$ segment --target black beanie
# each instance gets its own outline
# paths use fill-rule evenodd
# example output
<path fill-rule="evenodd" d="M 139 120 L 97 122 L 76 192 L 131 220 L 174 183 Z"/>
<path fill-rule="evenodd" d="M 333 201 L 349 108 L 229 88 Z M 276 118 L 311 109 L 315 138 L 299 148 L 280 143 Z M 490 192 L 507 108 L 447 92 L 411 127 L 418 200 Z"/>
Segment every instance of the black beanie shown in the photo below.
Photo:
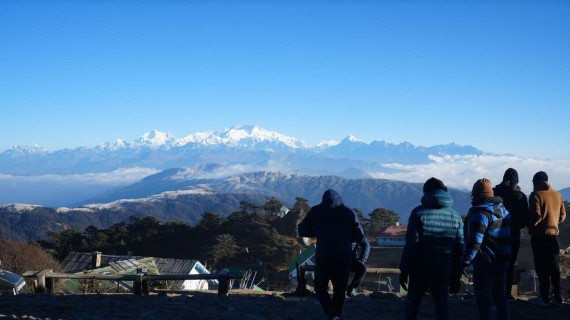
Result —
<path fill-rule="evenodd" d="M 439 189 L 447 192 L 448 191 L 446 186 L 444 185 L 442 181 L 433 177 L 426 181 L 423 187 L 423 192 L 425 193 L 432 192 Z"/>
<path fill-rule="evenodd" d="M 538 171 L 533 177 L 532 181 L 535 182 L 548 181 L 548 175 L 543 171 Z"/>
<path fill-rule="evenodd" d="M 512 184 L 518 184 L 519 180 L 518 173 L 515 169 L 511 168 L 510 168 L 506 170 L 503 177 L 503 181 L 509 181 L 511 185 Z"/>

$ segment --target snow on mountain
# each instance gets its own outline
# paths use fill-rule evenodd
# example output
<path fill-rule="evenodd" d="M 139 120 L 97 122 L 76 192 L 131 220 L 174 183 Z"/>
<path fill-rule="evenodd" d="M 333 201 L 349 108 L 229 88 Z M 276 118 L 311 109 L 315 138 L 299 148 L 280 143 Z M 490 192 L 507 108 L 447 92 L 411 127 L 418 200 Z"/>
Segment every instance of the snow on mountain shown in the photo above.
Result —
<path fill-rule="evenodd" d="M 116 151 L 127 148 L 127 145 L 124 140 L 120 139 L 118 139 L 112 142 L 106 142 L 99 145 L 95 147 L 95 150 L 106 151 Z"/>
<path fill-rule="evenodd" d="M 0 206 L 0 208 L 10 209 L 9 210 L 17 212 L 27 211 L 31 211 L 37 208 L 41 208 L 43 206 L 38 205 L 34 205 L 18 203 L 16 203 L 12 204 L 4 205 Z"/>
<path fill-rule="evenodd" d="M 4 151 L 5 154 L 16 155 L 27 155 L 47 152 L 48 150 L 36 144 L 30 146 L 24 145 L 15 145 L 8 149 Z"/>
<path fill-rule="evenodd" d="M 135 142 L 135 145 L 138 144 L 154 148 L 175 143 L 176 140 L 173 134 L 169 133 L 161 132 L 155 129 L 145 134 Z"/>
<path fill-rule="evenodd" d="M 427 147 L 415 146 L 408 142 L 392 144 L 381 141 L 365 142 L 351 135 L 339 142 L 333 141 L 323 142 L 315 147 L 311 147 L 301 140 L 261 128 L 255 125 L 229 127 L 219 131 L 198 132 L 178 140 L 172 133 L 153 130 L 144 134 L 137 140 L 130 142 L 121 139 L 101 144 L 93 148 L 87 147 L 49 151 L 38 146 L 17 146 L 0 153 L 0 174 L 31 175 L 59 174 L 63 175 L 99 172 L 111 172 L 118 169 L 138 167 L 162 170 L 175 167 L 193 167 L 208 163 L 216 163 L 230 167 L 256 168 L 326 174 L 354 173 L 361 172 L 358 176 L 363 176 L 369 171 L 378 171 L 378 165 L 389 163 L 417 164 L 431 162 L 429 155 L 453 154 L 483 154 L 480 150 L 470 146 L 461 146 L 452 144 Z"/>
<path fill-rule="evenodd" d="M 233 148 L 238 148 L 255 149 L 258 145 L 262 147 L 257 149 L 271 149 L 271 145 L 276 146 L 281 145 L 291 149 L 308 148 L 308 145 L 303 142 L 291 137 L 289 137 L 273 131 L 269 131 L 254 125 L 255 126 L 236 126 L 216 132 L 211 131 L 192 134 L 177 141 L 177 146 L 183 146 L 192 143 L 202 147 L 209 147 L 222 145 Z"/>
<path fill-rule="evenodd" d="M 317 148 L 320 149 L 326 149 L 337 145 L 341 142 L 334 140 L 330 140 L 328 141 L 323 141 L 316 145 Z"/>

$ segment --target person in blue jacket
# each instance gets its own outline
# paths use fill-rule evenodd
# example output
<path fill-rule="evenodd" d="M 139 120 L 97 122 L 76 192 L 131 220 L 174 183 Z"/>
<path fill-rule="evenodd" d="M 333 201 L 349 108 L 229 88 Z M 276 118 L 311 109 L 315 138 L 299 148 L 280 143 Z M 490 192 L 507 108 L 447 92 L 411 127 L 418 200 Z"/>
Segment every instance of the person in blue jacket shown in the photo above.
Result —
<path fill-rule="evenodd" d="M 462 269 L 462 257 L 464 240 L 463 231 L 463 221 L 460 215 L 451 208 L 453 201 L 442 181 L 432 177 L 426 181 L 423 187 L 424 194 L 421 200 L 421 205 L 413 209 L 410 216 L 406 233 L 406 240 L 400 263 L 400 283 L 403 289 L 408 290 L 405 313 L 405 320 L 416 319 L 421 301 L 427 290 L 429 288 L 434 299 L 437 320 L 449 320 L 448 307 L 448 292 L 457 293 L 459 289 Z M 409 291 L 407 287 L 409 275 Z"/>
<path fill-rule="evenodd" d="M 508 211 L 502 203 L 502 198 L 494 196 L 491 181 L 484 178 L 475 182 L 472 189 L 472 205 L 466 218 L 466 224 L 467 233 L 463 261 L 466 266 L 473 265 L 473 279 L 475 300 L 479 311 L 479 319 L 487 320 L 492 318 L 491 313 L 493 303 L 495 304 L 499 320 L 509 320 L 509 306 L 506 293 L 506 280 L 511 254 L 511 237 L 510 233 L 511 217 Z"/>
<path fill-rule="evenodd" d="M 355 242 L 365 246 L 365 236 L 358 218 L 354 211 L 345 205 L 341 197 L 336 191 L 329 189 L 324 192 L 321 203 L 311 208 L 307 215 L 298 226 L 298 234 L 303 237 L 316 237 L 317 241 L 316 247 L 315 280 L 315 292 L 328 319 L 340 319 L 344 302 L 349 272 L 352 259 L 352 243 Z M 332 300 L 328 292 L 328 281 L 332 282 L 334 292 Z M 368 253 L 364 253 L 362 257 L 366 261 Z"/>

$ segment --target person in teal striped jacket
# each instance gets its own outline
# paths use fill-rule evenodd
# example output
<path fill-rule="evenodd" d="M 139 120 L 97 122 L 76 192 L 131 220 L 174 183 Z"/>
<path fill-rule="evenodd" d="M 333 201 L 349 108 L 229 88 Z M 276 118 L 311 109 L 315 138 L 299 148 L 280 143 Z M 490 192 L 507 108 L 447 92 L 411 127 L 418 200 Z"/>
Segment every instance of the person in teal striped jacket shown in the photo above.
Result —
<path fill-rule="evenodd" d="M 479 312 L 479 319 L 484 320 L 491 319 L 491 310 L 493 303 L 495 303 L 499 320 L 509 320 L 509 307 L 506 292 L 506 276 L 509 264 L 511 251 L 510 236 L 510 228 L 511 216 L 502 203 L 502 198 L 494 196 L 491 181 L 484 178 L 476 181 L 471 192 L 472 200 L 472 205 L 467 216 L 465 225 L 466 229 L 465 250 L 463 259 L 466 266 L 473 265 L 473 278 L 475 299 Z"/>
<path fill-rule="evenodd" d="M 425 183 L 423 189 L 424 194 L 421 200 L 421 205 L 413 209 L 409 218 L 406 235 L 406 240 L 400 263 L 400 284 L 406 291 L 409 274 L 409 285 L 405 313 L 405 320 L 416 319 L 421 301 L 429 287 L 434 300 L 437 319 L 444 320 L 449 319 L 448 308 L 448 293 L 458 293 L 459 287 L 462 263 L 463 243 L 463 222 L 461 216 L 451 208 L 453 201 L 442 181 L 435 178 L 429 178 Z"/>

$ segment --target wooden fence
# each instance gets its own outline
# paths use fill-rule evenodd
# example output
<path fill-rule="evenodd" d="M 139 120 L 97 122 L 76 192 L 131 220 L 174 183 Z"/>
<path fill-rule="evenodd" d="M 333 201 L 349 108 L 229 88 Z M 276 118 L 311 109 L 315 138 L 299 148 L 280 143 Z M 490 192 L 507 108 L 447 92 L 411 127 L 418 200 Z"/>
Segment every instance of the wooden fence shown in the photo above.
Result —
<path fill-rule="evenodd" d="M 34 271 L 29 271 L 23 274 L 23 277 L 33 282 L 36 288 L 36 293 L 43 293 L 54 294 L 55 282 L 58 279 L 102 280 L 123 281 L 134 281 L 133 292 L 137 296 L 148 295 L 150 289 L 149 284 L 150 281 L 183 280 L 217 280 L 219 284 L 218 287 L 218 295 L 227 295 L 230 288 L 229 280 L 235 280 L 243 278 L 241 274 L 230 274 L 227 269 L 223 269 L 219 273 L 213 274 L 199 274 L 177 275 L 149 275 L 141 270 L 137 270 L 137 274 L 129 275 L 82 274 L 54 273 L 52 269 L 47 269 L 38 272 Z"/>

